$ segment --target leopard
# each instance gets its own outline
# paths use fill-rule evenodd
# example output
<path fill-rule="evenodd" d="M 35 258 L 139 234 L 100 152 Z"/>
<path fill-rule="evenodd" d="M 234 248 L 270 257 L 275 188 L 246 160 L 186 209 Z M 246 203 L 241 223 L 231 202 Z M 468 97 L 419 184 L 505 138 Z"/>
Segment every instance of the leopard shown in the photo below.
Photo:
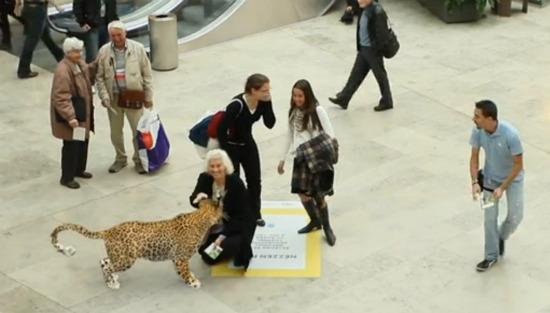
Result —
<path fill-rule="evenodd" d="M 179 276 L 189 286 L 200 289 L 201 283 L 189 269 L 189 260 L 197 251 L 211 227 L 221 220 L 223 212 L 222 204 L 210 199 L 203 199 L 198 204 L 198 210 L 192 212 L 180 214 L 170 219 L 149 222 L 133 221 L 121 223 L 105 230 L 97 231 L 91 231 L 79 224 L 65 223 L 55 228 L 51 234 L 51 243 L 57 251 L 67 256 L 73 256 L 76 251 L 75 247 L 62 245 L 58 240 L 58 234 L 63 231 L 68 230 L 74 231 L 90 239 L 100 239 L 104 240 L 107 256 L 99 261 L 105 283 L 107 287 L 115 290 L 121 288 L 117 273 L 130 269 L 137 259 L 143 258 L 152 261 L 172 261 Z"/>

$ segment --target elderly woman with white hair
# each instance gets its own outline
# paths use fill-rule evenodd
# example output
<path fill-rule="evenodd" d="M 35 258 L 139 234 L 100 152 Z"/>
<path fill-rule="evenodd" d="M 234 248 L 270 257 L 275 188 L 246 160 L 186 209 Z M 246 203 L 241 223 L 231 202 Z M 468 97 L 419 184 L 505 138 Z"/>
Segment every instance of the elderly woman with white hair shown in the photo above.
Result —
<path fill-rule="evenodd" d="M 246 270 L 253 255 L 251 244 L 256 226 L 255 217 L 250 207 L 249 197 L 243 181 L 236 175 L 231 161 L 226 152 L 220 149 L 215 149 L 208 152 L 206 156 L 206 171 L 200 174 L 195 188 L 190 197 L 191 204 L 196 207 L 201 199 L 207 198 L 220 201 L 224 212 L 222 221 L 213 227 L 199 251 L 205 263 L 212 265 L 224 260 L 234 258 L 234 266 L 242 266 Z M 208 251 L 213 247 L 222 252 L 217 256 Z"/>
<path fill-rule="evenodd" d="M 93 112 L 92 80 L 95 73 L 93 64 L 88 65 L 81 60 L 81 55 L 83 47 L 83 42 L 75 38 L 70 37 L 65 39 L 63 46 L 65 56 L 59 63 L 54 74 L 51 92 L 51 124 L 53 136 L 63 140 L 61 163 L 62 172 L 60 184 L 72 189 L 77 189 L 81 186 L 73 179 L 76 177 L 88 179 L 93 175 L 85 171 L 87 158 L 89 132 L 94 129 Z"/>

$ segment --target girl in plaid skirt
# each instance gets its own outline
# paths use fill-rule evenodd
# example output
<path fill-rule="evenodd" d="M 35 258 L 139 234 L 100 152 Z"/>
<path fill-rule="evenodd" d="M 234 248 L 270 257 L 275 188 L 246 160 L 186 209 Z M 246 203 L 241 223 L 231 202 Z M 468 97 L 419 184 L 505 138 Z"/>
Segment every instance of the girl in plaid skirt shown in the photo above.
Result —
<path fill-rule="evenodd" d="M 332 246 L 335 244 L 336 238 L 330 225 L 328 207 L 325 199 L 326 195 L 332 195 L 333 170 L 332 165 L 336 162 L 330 158 L 335 156 L 335 135 L 327 113 L 319 104 L 314 94 L 310 83 L 306 80 L 299 80 L 293 85 L 289 114 L 288 133 L 284 152 L 278 165 L 278 172 L 281 176 L 284 172 L 285 158 L 290 154 L 294 159 L 293 174 L 291 192 L 299 195 L 301 201 L 310 218 L 310 222 L 297 232 L 301 234 L 307 233 L 323 228 L 327 242 Z M 328 157 L 319 159 L 317 151 L 333 151 Z M 320 165 L 323 170 L 313 172 L 307 163 Z M 308 151 L 315 151 L 312 153 L 301 153 L 306 146 Z M 323 138 L 328 138 L 328 144 Z M 328 145 L 330 149 L 324 149 Z M 318 158 L 313 160 L 310 158 Z"/>

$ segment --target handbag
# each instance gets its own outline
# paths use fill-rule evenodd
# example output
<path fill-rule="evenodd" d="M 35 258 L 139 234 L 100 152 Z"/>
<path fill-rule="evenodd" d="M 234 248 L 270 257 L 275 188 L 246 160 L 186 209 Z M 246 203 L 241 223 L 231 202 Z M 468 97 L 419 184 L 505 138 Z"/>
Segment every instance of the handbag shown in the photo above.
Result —
<path fill-rule="evenodd" d="M 121 90 L 119 87 L 118 106 L 122 108 L 133 109 L 140 109 L 144 106 L 145 102 L 145 92 L 141 90 Z M 117 84 L 118 87 L 118 81 Z"/>
<path fill-rule="evenodd" d="M 73 83 L 76 94 L 71 96 L 71 101 L 75 114 L 75 118 L 80 122 L 86 121 L 86 103 L 84 98 L 79 94 L 75 76 L 73 74 Z M 68 121 L 61 116 L 57 110 L 55 110 L 55 117 L 57 122 L 62 123 L 68 123 Z"/>
<path fill-rule="evenodd" d="M 380 47 L 380 52 L 385 58 L 389 59 L 395 56 L 400 49 L 400 45 L 396 35 L 392 28 L 391 24 L 392 24 L 390 20 L 385 11 L 383 11 L 383 15 L 387 21 L 387 37 L 384 43 Z M 375 13 L 373 17 L 378 18 Z"/>
<path fill-rule="evenodd" d="M 388 32 L 388 38 L 387 42 L 383 45 L 382 50 L 382 55 L 386 58 L 390 59 L 396 55 L 400 47 L 400 45 L 397 39 L 397 37 L 391 28 L 390 28 Z"/>
<path fill-rule="evenodd" d="M 120 88 L 118 81 L 115 76 L 114 80 L 117 87 L 118 93 L 118 103 L 117 103 L 120 108 L 133 109 L 140 109 L 144 106 L 145 102 L 145 92 L 142 90 L 134 90 L 124 89 Z M 114 73 L 116 73 L 116 70 L 114 62 L 111 63 L 113 67 Z"/>

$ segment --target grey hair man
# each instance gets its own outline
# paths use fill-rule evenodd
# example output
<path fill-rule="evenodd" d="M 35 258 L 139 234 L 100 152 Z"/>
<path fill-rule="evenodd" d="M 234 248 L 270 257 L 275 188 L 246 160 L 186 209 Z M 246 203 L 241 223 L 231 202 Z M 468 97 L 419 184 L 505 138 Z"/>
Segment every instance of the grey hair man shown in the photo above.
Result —
<path fill-rule="evenodd" d="M 116 154 L 115 161 L 109 168 L 109 173 L 116 173 L 127 166 L 127 156 L 125 151 L 123 131 L 125 115 L 129 123 L 133 136 L 133 142 L 134 150 L 133 159 L 136 171 L 141 174 L 146 174 L 139 157 L 136 134 L 137 125 L 143 113 L 143 107 L 149 108 L 153 105 L 152 76 L 151 65 L 143 45 L 126 37 L 126 30 L 124 24 L 120 21 L 112 21 L 108 26 L 110 42 L 100 48 L 97 59 L 98 66 L 96 79 L 98 94 L 104 107 L 108 109 L 108 115 L 110 123 L 111 138 Z"/>

